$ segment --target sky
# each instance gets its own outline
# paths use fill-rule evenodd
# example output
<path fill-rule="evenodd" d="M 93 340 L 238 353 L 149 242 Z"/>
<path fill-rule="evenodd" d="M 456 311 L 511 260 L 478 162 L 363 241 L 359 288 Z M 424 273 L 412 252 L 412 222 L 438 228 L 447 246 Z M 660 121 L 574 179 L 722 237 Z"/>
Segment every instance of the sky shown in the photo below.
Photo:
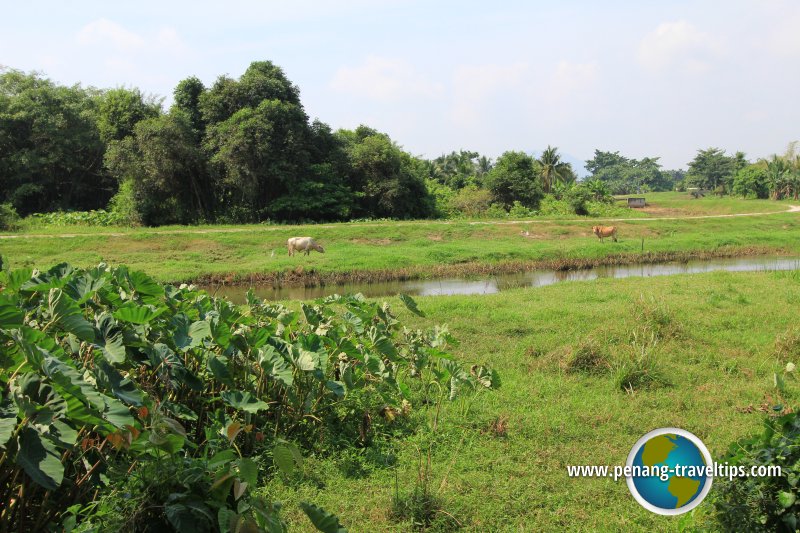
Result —
<path fill-rule="evenodd" d="M 128 1 L 14 2 L 0 0 L 0 65 L 28 72 L 35 70 L 57 82 L 103 88 L 134 87 L 163 98 L 167 108 L 178 81 L 195 75 L 209 87 L 220 74 L 238 78 L 252 61 L 273 60 L 299 88 L 306 113 L 338 129 L 365 124 L 387 133 L 411 154 L 431 158 L 462 148 L 495 158 L 507 150 L 538 152 L 551 144 L 579 167 L 599 149 L 635 158 L 660 157 L 665 169 L 686 168 L 698 150 L 716 146 L 729 152 L 744 151 L 751 160 L 783 152 L 789 142 L 800 138 L 800 2 L 794 0 L 530 2 L 357 0 L 239 1 Z"/>

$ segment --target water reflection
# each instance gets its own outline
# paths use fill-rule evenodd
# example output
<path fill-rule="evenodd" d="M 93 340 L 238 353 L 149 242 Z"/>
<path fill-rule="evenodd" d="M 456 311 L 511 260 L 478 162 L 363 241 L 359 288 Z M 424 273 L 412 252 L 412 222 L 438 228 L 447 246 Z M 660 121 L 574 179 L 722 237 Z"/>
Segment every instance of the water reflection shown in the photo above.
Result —
<path fill-rule="evenodd" d="M 567 271 L 552 271 L 538 270 L 520 273 L 498 275 L 488 278 L 446 279 L 343 284 L 320 287 L 274 287 L 270 285 L 253 285 L 256 296 L 271 300 L 309 300 L 337 293 L 362 293 L 367 297 L 383 297 L 403 293 L 416 296 L 493 294 L 505 290 L 523 287 L 540 287 L 564 281 L 583 281 L 606 278 L 644 277 L 707 272 L 721 270 L 738 272 L 749 271 L 800 270 L 800 258 L 774 257 L 739 258 L 689 261 L 684 263 L 640 264 L 617 266 L 604 266 L 591 269 Z M 204 286 L 210 293 L 226 297 L 236 303 L 244 303 L 247 290 L 252 286 Z"/>

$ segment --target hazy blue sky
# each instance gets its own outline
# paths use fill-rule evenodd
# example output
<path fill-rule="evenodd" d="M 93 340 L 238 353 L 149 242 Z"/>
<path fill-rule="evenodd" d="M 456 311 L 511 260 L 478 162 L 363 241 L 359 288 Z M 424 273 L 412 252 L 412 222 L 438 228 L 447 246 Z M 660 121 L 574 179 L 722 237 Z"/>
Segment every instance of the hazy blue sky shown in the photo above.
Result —
<path fill-rule="evenodd" d="M 488 2 L 357 1 L 229 2 L 3 2 L 0 20 L 0 64 L 25 71 L 36 70 L 61 83 L 102 87 L 135 86 L 169 100 L 177 81 L 195 74 L 209 87 L 221 73 L 238 78 L 252 60 L 273 60 L 299 88 L 307 113 L 335 127 L 353 128 L 362 122 L 385 132 L 412 153 L 429 157 L 465 147 L 495 157 L 507 149 L 535 151 L 550 144 L 581 160 L 592 156 L 594 149 L 617 150 L 630 157 L 661 156 L 665 168 L 685 167 L 698 149 L 714 146 L 730 151 L 743 150 L 752 159 L 783 151 L 788 142 L 800 138 L 800 1 L 788 1 L 499 2 L 496 8 Z"/>

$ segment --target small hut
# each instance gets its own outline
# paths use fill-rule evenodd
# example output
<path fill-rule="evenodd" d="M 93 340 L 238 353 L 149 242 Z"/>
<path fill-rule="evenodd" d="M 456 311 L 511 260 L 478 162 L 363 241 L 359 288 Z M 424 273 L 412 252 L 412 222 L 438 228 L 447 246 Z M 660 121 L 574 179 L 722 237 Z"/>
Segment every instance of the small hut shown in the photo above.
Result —
<path fill-rule="evenodd" d="M 644 197 L 637 198 L 635 197 L 629 197 L 627 200 L 627 204 L 629 208 L 642 208 L 646 207 L 646 202 Z"/>

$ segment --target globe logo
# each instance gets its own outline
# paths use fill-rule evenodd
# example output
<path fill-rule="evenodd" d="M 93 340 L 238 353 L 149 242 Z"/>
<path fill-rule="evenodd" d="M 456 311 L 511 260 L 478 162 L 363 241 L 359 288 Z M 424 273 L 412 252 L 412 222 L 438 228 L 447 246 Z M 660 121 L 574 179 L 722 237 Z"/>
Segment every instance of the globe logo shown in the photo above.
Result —
<path fill-rule="evenodd" d="M 677 428 L 659 428 L 648 433 L 638 440 L 628 455 L 626 466 L 633 475 L 626 478 L 629 489 L 635 499 L 644 507 L 652 512 L 664 515 L 678 515 L 689 511 L 701 503 L 710 490 L 713 478 L 711 472 L 713 465 L 709 451 L 698 437 L 688 431 Z"/>

